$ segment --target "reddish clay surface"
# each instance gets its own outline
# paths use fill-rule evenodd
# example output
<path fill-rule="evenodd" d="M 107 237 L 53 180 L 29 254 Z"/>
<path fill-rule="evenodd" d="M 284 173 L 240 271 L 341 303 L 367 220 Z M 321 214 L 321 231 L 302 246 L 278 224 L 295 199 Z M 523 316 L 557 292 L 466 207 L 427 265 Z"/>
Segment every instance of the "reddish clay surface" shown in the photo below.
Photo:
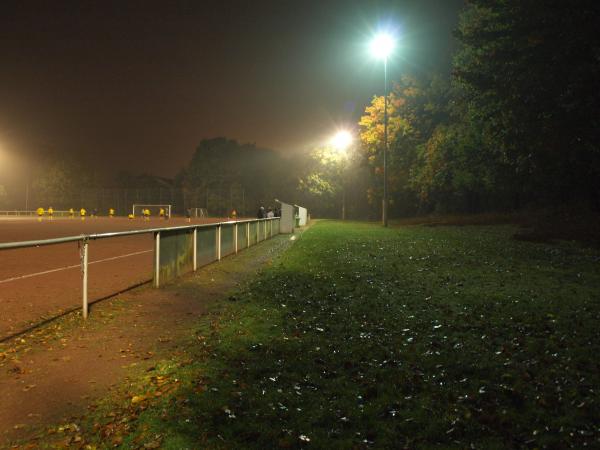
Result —
<path fill-rule="evenodd" d="M 183 285 L 176 284 L 158 290 L 145 286 L 96 305 L 87 321 L 73 315 L 1 344 L 0 350 L 0 448 L 8 447 L 16 439 L 32 440 L 26 446 L 23 441 L 14 448 L 38 448 L 34 438 L 48 426 L 79 422 L 90 404 L 106 396 L 112 386 L 120 386 L 132 372 L 152 370 L 156 363 L 176 353 L 184 352 L 194 325 L 200 315 L 206 314 L 208 305 L 226 299 L 229 292 L 242 282 L 250 278 L 263 266 L 292 243 L 290 239 L 272 239 L 205 268 L 182 279 Z M 193 296 L 186 295 L 191 288 L 194 292 Z"/>
<path fill-rule="evenodd" d="M 193 287 L 194 296 L 186 295 L 188 287 L 181 289 L 176 285 L 158 290 L 146 286 L 97 304 L 92 308 L 90 317 L 86 322 L 76 315 L 70 315 L 11 339 L 0 339 L 0 449 L 17 439 L 33 439 L 45 426 L 76 422 L 85 414 L 87 406 L 106 395 L 111 386 L 120 385 L 133 370 L 150 370 L 158 361 L 182 350 L 199 315 L 205 314 L 210 303 L 226 298 L 228 292 L 241 282 L 250 277 L 274 256 L 292 244 L 290 239 L 272 239 L 181 279 Z M 13 328 L 41 318 L 41 311 L 79 306 L 80 280 L 79 268 L 0 284 L 0 325 L 10 332 L 6 324 L 9 320 Z M 155 223 L 133 223 L 99 219 L 95 222 L 82 224 L 65 222 L 47 224 L 28 221 L 0 221 L 0 240 L 8 241 L 115 230 L 145 226 L 154 227 Z M 56 247 L 0 252 L 0 279 L 78 263 L 77 247 L 69 244 Z M 90 273 L 92 298 L 135 283 L 137 279 L 149 278 L 150 261 L 144 255 L 92 265 Z M 91 260 L 147 249 L 152 245 L 151 237 L 112 239 L 91 244 Z M 38 448 L 34 439 L 27 448 Z"/>
<path fill-rule="evenodd" d="M 28 329 L 46 319 L 81 306 L 82 281 L 78 243 L 66 243 L 42 247 L 7 250 L 0 250 L 0 340 Z M 152 233 L 142 235 L 111 238 L 91 241 L 89 245 L 89 265 L 88 294 L 90 303 L 148 281 L 152 278 Z M 185 219 L 175 218 L 168 221 L 155 218 L 148 221 L 119 218 L 88 218 L 84 221 L 79 219 L 57 218 L 53 220 L 45 219 L 40 222 L 35 218 L 9 219 L 0 217 L 0 242 L 11 242 L 140 229 L 189 225 Z M 191 222 L 198 223 L 216 222 L 224 219 L 206 219 Z M 9 280 L 26 275 L 34 275 L 26 278 Z M 39 274 L 55 269 L 62 269 L 51 273 Z M 101 259 L 120 257 L 106 262 Z M 133 253 L 139 254 L 121 257 Z"/>

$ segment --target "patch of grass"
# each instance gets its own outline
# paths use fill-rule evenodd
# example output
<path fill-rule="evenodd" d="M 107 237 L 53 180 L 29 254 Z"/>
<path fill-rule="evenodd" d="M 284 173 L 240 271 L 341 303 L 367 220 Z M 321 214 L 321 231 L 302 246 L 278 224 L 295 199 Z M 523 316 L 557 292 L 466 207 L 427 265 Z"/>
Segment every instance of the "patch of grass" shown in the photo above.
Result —
<path fill-rule="evenodd" d="M 519 225 L 512 237 L 518 240 L 542 243 L 550 243 L 554 241 L 573 241 L 596 248 L 600 248 L 600 228 L 598 224 L 600 220 L 600 213 L 589 209 L 586 205 L 576 204 L 529 211 L 527 210 L 509 213 L 450 214 L 422 216 L 391 220 L 391 225 L 396 226 L 422 225 L 432 227 L 442 226 L 499 225 Z"/>
<path fill-rule="evenodd" d="M 400 226 L 413 225 L 438 226 L 453 226 L 484 225 L 497 225 L 516 224 L 521 223 L 524 219 L 524 214 L 514 213 L 480 213 L 478 214 L 434 214 L 426 216 L 420 216 L 397 219 L 393 219 L 391 222 L 392 225 Z"/>
<path fill-rule="evenodd" d="M 598 252 L 566 244 L 552 246 L 511 240 L 513 226 L 417 227 L 386 229 L 376 225 L 322 221 L 305 232 L 301 239 L 250 285 L 233 294 L 202 321 L 181 353 L 132 381 L 126 388 L 90 415 L 80 431 L 88 445 L 161 448 L 508 448 L 578 448 L 600 446 L 599 409 L 600 364 L 595 356 L 600 350 L 600 277 Z"/>

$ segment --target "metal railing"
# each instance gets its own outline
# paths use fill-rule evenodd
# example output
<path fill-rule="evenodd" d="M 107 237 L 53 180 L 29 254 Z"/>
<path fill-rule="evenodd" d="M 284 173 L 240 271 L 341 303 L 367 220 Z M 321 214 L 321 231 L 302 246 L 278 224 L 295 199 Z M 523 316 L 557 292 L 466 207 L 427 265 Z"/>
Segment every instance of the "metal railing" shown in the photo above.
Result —
<path fill-rule="evenodd" d="M 37 210 L 0 210 L 0 217 L 8 217 L 39 216 Z M 53 210 L 53 217 L 67 217 L 73 214 L 69 211 L 65 210 Z M 41 217 L 47 218 L 51 216 L 46 209 Z M 79 215 L 79 211 L 75 211 L 75 215 Z"/>
<path fill-rule="evenodd" d="M 54 245 L 73 242 L 78 242 L 80 251 L 80 259 L 82 275 L 82 314 L 84 318 L 88 317 L 89 308 L 88 297 L 88 258 L 90 241 L 119 237 L 147 234 L 154 234 L 153 259 L 154 263 L 153 278 L 154 287 L 160 287 L 164 277 L 168 281 L 188 271 L 178 266 L 174 272 L 167 270 L 172 266 L 181 261 L 182 251 L 191 256 L 190 270 L 195 271 L 199 268 L 198 253 L 209 241 L 200 242 L 199 235 L 211 229 L 215 229 L 214 242 L 214 258 L 207 258 L 203 266 L 219 260 L 223 257 L 224 237 L 222 229 L 232 230 L 232 239 L 231 248 L 228 254 L 235 254 L 242 249 L 250 247 L 279 233 L 280 218 L 266 218 L 192 225 L 113 232 L 17 242 L 0 243 L 0 250 L 18 249 Z M 169 240 L 184 238 L 187 245 L 178 245 L 175 252 L 169 252 Z M 165 252 L 168 256 L 164 257 Z"/>

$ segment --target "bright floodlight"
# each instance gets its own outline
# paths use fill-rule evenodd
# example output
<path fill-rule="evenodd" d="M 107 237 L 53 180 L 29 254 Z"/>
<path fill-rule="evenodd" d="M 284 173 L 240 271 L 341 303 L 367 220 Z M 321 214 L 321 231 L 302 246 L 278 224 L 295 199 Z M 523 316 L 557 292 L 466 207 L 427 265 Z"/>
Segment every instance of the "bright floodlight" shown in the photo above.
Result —
<path fill-rule="evenodd" d="M 386 33 L 381 33 L 376 35 L 372 41 L 370 46 L 371 52 L 374 56 L 380 59 L 387 59 L 394 49 L 395 45 L 394 38 L 390 35 Z"/>
<path fill-rule="evenodd" d="M 337 150 L 344 151 L 350 146 L 353 140 L 351 133 L 345 130 L 343 130 L 336 133 L 331 140 L 331 143 Z"/>

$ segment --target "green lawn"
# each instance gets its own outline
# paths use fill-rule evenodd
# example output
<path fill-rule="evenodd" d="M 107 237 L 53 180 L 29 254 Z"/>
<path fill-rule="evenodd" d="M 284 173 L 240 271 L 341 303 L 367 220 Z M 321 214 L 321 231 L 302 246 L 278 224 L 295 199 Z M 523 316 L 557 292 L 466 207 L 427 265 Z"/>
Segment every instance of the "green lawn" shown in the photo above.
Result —
<path fill-rule="evenodd" d="M 600 254 L 571 244 L 549 245 L 513 241 L 511 227 L 408 227 L 389 229 L 370 224 L 323 221 L 306 230 L 298 242 L 249 286 L 234 294 L 199 326 L 186 351 L 137 380 L 128 392 L 145 392 L 141 397 L 103 403 L 82 425 L 86 441 L 109 444 L 116 435 L 124 447 L 160 445 L 164 448 L 480 448 L 579 448 L 600 446 L 599 402 L 600 378 Z"/>

